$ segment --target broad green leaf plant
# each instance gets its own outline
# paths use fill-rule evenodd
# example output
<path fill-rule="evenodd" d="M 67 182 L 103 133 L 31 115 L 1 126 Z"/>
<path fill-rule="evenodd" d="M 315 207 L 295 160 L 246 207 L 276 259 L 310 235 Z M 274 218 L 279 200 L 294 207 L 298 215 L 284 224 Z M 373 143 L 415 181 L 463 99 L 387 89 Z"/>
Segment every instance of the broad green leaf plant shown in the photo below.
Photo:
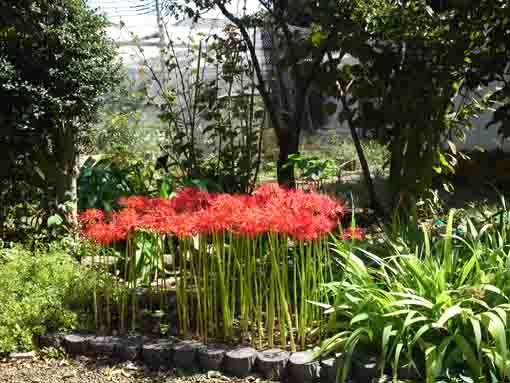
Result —
<path fill-rule="evenodd" d="M 422 227 L 422 241 L 408 247 L 403 240 L 400 244 L 390 240 L 383 253 L 349 248 L 342 241 L 334 240 L 334 251 L 343 270 L 340 280 L 324 285 L 335 302 L 324 310 L 329 316 L 331 337 L 322 344 L 320 354 L 339 352 L 339 381 L 346 382 L 352 361 L 362 353 L 376 353 L 380 375 L 391 373 L 395 382 L 402 367 L 409 368 L 428 382 L 436 382 L 447 376 L 461 374 L 479 382 L 494 382 L 508 379 L 510 372 L 508 356 L 508 312 L 510 308 L 508 280 L 510 276 L 508 265 L 510 261 L 508 241 L 508 224 L 504 221 L 493 220 L 480 225 L 467 217 L 465 234 L 461 238 L 454 233 L 455 212 L 451 211 L 445 230 L 438 238 Z"/>

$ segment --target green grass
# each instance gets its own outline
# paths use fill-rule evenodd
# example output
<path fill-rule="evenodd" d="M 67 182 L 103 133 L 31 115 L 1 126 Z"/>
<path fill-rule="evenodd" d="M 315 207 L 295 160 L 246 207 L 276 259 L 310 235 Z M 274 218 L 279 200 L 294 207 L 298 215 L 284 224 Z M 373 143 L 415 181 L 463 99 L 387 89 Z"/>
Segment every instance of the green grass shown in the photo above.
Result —
<path fill-rule="evenodd" d="M 356 150 L 351 138 L 343 138 L 333 137 L 329 146 L 331 151 L 331 155 L 340 165 L 344 164 L 343 167 L 346 171 L 361 171 L 361 169 Z M 384 166 L 389 158 L 389 154 L 385 146 L 373 140 L 363 140 L 362 144 L 368 164 L 372 172 L 382 171 Z"/>
<path fill-rule="evenodd" d="M 319 142 L 317 137 L 304 137 L 300 150 L 303 157 L 316 157 L 321 160 L 330 160 L 334 162 L 337 171 L 328 171 L 327 175 L 330 179 L 335 177 L 338 170 L 343 174 L 351 172 L 361 172 L 361 168 L 353 141 L 350 137 L 344 137 L 336 135 L 331 135 L 326 142 Z M 377 174 L 384 172 L 384 168 L 389 158 L 389 152 L 385 146 L 373 140 L 364 140 L 362 144 L 366 158 L 372 173 Z M 277 153 L 277 149 L 271 147 L 271 150 L 266 150 L 265 160 L 262 165 L 259 180 L 276 179 L 276 163 L 273 157 Z"/>

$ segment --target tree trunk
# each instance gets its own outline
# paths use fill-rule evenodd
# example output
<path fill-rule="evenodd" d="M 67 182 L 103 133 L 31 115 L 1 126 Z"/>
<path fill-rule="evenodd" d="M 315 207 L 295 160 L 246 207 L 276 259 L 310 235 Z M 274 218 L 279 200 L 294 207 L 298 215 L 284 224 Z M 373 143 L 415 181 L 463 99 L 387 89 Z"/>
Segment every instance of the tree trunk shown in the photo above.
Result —
<path fill-rule="evenodd" d="M 300 135 L 302 130 L 302 126 L 304 121 L 307 92 L 307 88 L 299 87 L 300 84 L 296 84 L 296 97 L 288 97 L 290 94 L 285 95 L 293 101 L 291 109 L 293 116 L 289 122 L 282 123 L 281 125 L 286 127 L 277 132 L 279 149 L 279 156 L 277 166 L 277 173 L 278 183 L 283 186 L 291 188 L 296 188 L 296 182 L 294 165 L 288 164 L 289 156 L 293 154 L 299 154 Z M 290 87 L 285 87 L 285 93 Z"/>
<path fill-rule="evenodd" d="M 371 205 L 371 207 L 378 215 L 384 216 L 385 214 L 384 208 L 380 204 L 376 194 L 369 166 L 365 156 L 364 151 L 362 146 L 357 132 L 355 128 L 350 121 L 349 125 L 351 133 L 355 146 L 362 170 L 367 190 L 368 191 Z"/>
<path fill-rule="evenodd" d="M 354 119 L 354 115 L 348 104 L 344 89 L 340 88 L 340 99 L 343 108 L 347 113 L 347 121 L 360 163 L 361 166 L 366 187 L 369 194 L 370 202 L 371 206 L 377 214 L 384 217 L 385 212 L 377 197 L 374 186 L 369 166 L 364 153 L 358 134 L 356 130 L 357 124 Z"/>
<path fill-rule="evenodd" d="M 57 175 L 55 188 L 56 192 L 56 200 L 58 211 L 65 216 L 67 223 L 72 224 L 77 224 L 77 173 L 76 160 L 69 160 L 68 166 L 65 168 L 57 170 Z"/>
<path fill-rule="evenodd" d="M 273 84 L 278 85 L 279 81 L 281 89 L 269 93 L 267 86 L 267 81 L 264 77 L 254 45 L 244 23 L 227 9 L 222 1 L 216 0 L 214 2 L 223 14 L 228 19 L 239 28 L 244 41 L 247 47 L 253 62 L 258 83 L 257 87 L 259 91 L 278 139 L 280 152 L 277 164 L 277 177 L 279 184 L 295 188 L 295 175 L 293 166 L 286 166 L 290 155 L 299 153 L 299 139 L 306 100 L 306 94 L 316 73 L 314 71 L 304 78 L 295 74 L 301 70 L 299 60 L 294 61 L 290 74 L 294 72 L 294 80 L 296 87 L 287 93 L 288 87 L 283 84 L 282 69 Z M 281 19 L 289 10 L 289 0 L 279 0 L 274 3 L 274 11 Z M 281 53 L 290 48 L 283 43 L 281 47 L 271 45 L 272 53 L 272 64 L 278 67 L 278 62 L 282 57 Z M 314 58 L 312 65 L 316 68 L 321 63 L 326 51 L 324 46 L 324 51 Z M 280 108 L 286 104 L 286 98 L 296 93 L 295 102 L 288 102 L 288 108 Z M 303 10 L 300 2 L 294 9 L 299 10 L 298 14 Z M 275 49 L 282 50 L 275 54 Z M 279 96 L 284 98 L 278 100 Z M 290 43 L 290 40 L 285 43 Z M 293 116 L 293 118 L 286 117 Z"/>
<path fill-rule="evenodd" d="M 75 143 L 74 129 L 70 126 L 60 128 L 60 137 L 56 138 L 55 153 L 56 160 L 55 179 L 55 199 L 57 211 L 64 216 L 67 224 L 74 225 L 77 223 L 77 188 L 78 166 L 78 155 Z"/>
<path fill-rule="evenodd" d="M 277 178 L 280 185 L 291 188 L 295 188 L 296 184 L 294 166 L 289 166 L 287 165 L 290 155 L 299 153 L 299 141 L 297 131 L 288 129 L 283 136 L 280 132 L 279 145 L 279 155 L 277 165 Z"/>
<path fill-rule="evenodd" d="M 400 203 L 401 195 L 401 191 L 403 159 L 403 150 L 402 127 L 399 122 L 393 126 L 391 150 L 390 171 L 389 182 L 392 195 L 391 198 L 391 205 L 393 209 L 396 209 Z"/>

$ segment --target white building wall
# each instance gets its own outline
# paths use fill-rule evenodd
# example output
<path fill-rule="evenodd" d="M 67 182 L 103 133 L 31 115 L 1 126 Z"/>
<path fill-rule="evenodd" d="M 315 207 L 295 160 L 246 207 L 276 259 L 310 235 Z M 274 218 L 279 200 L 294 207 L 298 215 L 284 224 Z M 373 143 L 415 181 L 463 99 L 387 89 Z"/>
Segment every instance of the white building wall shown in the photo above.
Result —
<path fill-rule="evenodd" d="M 498 149 L 508 152 L 510 151 L 510 142 L 502 142 L 501 138 L 498 133 L 499 125 L 487 126 L 493 120 L 493 111 L 488 111 L 481 114 L 476 118 L 471 118 L 471 128 L 465 130 L 465 141 L 454 140 L 458 148 L 465 150 L 474 150 L 478 148 L 488 151 L 492 151 Z M 502 84 L 493 81 L 488 87 L 480 89 L 480 93 L 484 94 L 489 91 L 493 91 Z M 462 99 L 460 96 L 456 103 L 457 106 Z"/>

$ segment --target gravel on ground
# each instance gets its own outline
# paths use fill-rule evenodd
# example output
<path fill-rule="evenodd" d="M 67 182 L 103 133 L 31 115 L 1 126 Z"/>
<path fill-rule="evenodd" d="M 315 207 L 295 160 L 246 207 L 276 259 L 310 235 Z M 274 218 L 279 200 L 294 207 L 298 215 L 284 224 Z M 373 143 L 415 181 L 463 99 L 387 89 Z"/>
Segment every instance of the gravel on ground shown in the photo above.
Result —
<path fill-rule="evenodd" d="M 141 383 L 269 383 L 258 376 L 251 376 L 243 379 L 226 376 L 216 371 L 212 371 L 205 373 L 191 373 L 174 369 L 167 371 L 150 371 L 141 365 L 130 362 L 121 363 L 106 359 L 99 359 L 83 357 L 56 359 L 46 358 L 42 355 L 38 355 L 30 360 L 24 360 L 0 359 L 0 383 L 7 383 Z"/>

